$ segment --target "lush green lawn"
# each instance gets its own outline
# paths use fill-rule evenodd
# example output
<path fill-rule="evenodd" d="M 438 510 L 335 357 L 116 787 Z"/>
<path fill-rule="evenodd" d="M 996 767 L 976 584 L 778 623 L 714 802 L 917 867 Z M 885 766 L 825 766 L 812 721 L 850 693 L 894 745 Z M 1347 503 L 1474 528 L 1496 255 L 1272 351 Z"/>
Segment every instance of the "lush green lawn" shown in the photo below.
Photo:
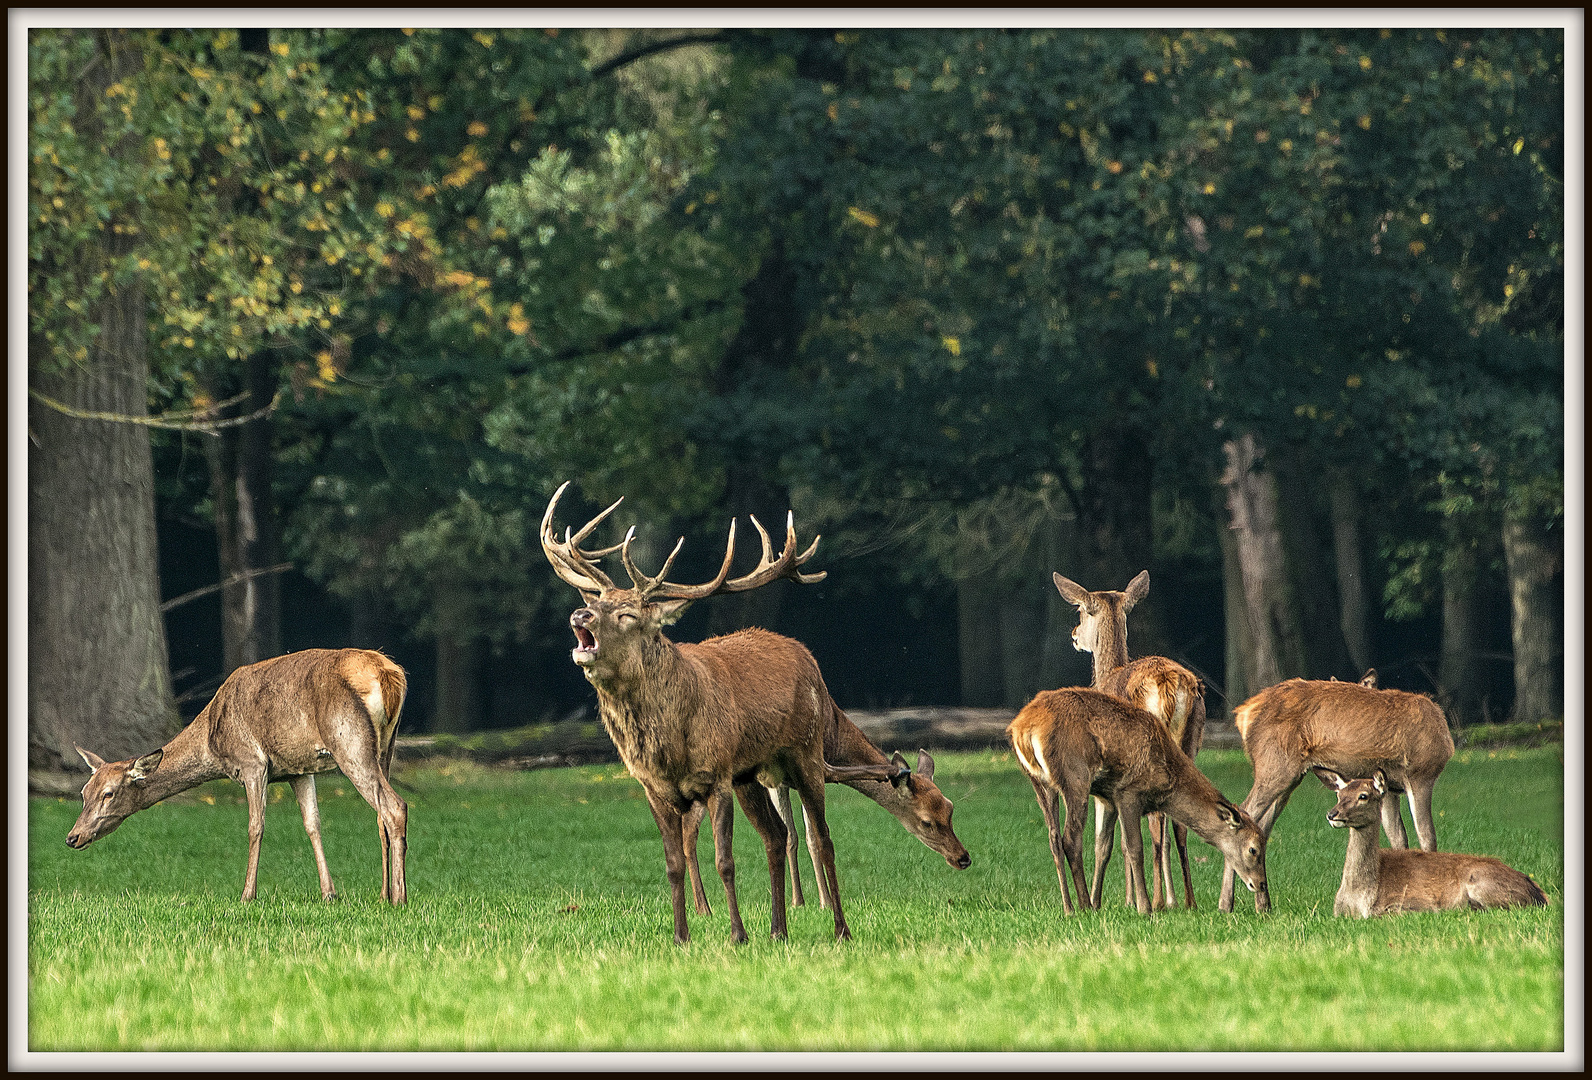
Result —
<path fill-rule="evenodd" d="M 1103 912 L 1064 918 L 1038 807 L 1009 754 L 942 754 L 937 772 L 974 865 L 957 873 L 856 792 L 830 787 L 830 817 L 853 942 L 837 945 L 827 911 L 793 908 L 788 943 L 768 940 L 768 881 L 760 841 L 737 810 L 736 845 L 741 901 L 752 944 L 733 948 L 705 829 L 702 860 L 714 915 L 691 918 L 693 945 L 673 946 L 661 844 L 638 787 L 618 765 L 509 774 L 463 764 L 399 774 L 410 808 L 409 906 L 394 911 L 378 903 L 379 858 L 374 814 L 339 776 L 320 781 L 325 844 L 342 900 L 323 905 L 295 804 L 284 785 L 272 785 L 258 902 L 239 903 L 247 838 L 241 787 L 219 782 L 130 818 L 117 833 L 78 853 L 62 842 L 79 808 L 73 800 L 32 799 L 29 824 L 29 1049 L 37 1050 L 934 1049 L 1005 1050 L 1441 1049 L 1550 1050 L 1563 1049 L 1563 751 L 1552 748 L 1458 754 L 1436 789 L 1440 847 L 1495 854 L 1538 879 L 1555 905 L 1545 910 L 1406 916 L 1362 923 L 1330 917 L 1346 841 L 1326 826 L 1327 792 L 1308 779 L 1280 820 L 1267 858 L 1275 912 L 1259 918 L 1246 891 L 1232 916 L 1214 911 L 1221 864 L 1214 850 L 1191 838 L 1200 910 L 1143 918 L 1126 910 L 1115 859 Z M 1199 763 L 1229 796 L 1241 799 L 1250 779 L 1242 754 L 1206 752 Z"/>

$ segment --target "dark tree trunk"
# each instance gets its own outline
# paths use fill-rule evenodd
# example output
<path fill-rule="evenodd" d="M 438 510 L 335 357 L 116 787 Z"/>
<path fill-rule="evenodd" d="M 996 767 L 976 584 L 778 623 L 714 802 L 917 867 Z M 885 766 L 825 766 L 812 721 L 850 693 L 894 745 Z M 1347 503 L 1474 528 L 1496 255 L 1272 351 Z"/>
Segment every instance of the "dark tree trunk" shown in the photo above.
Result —
<path fill-rule="evenodd" d="M 1480 707 L 1480 674 L 1477 654 L 1480 642 L 1481 626 L 1479 558 L 1474 542 L 1458 528 L 1451 528 L 1442 571 L 1442 622 L 1440 656 L 1438 672 L 1439 700 L 1451 724 L 1460 725 L 1476 722 Z"/>
<path fill-rule="evenodd" d="M 1562 566 L 1562 531 L 1550 530 L 1537 516 L 1522 512 L 1506 513 L 1503 528 L 1503 541 L 1509 581 L 1515 684 L 1514 720 L 1532 722 L 1563 717 L 1563 652 L 1561 595 L 1555 585 Z"/>
<path fill-rule="evenodd" d="M 961 681 L 961 704 L 971 707 L 994 707 L 1002 704 L 1005 686 L 1002 670 L 1002 653 L 1000 631 L 1000 585 L 997 572 L 990 570 L 957 581 L 958 632 Z"/>
<path fill-rule="evenodd" d="M 110 760 L 151 750 L 168 739 L 178 723 L 170 692 L 166 640 L 160 607 L 152 457 L 146 427 L 129 423 L 75 419 L 30 400 L 28 475 L 29 580 L 28 585 L 29 767 L 82 769 L 75 742 Z M 30 385 L 45 395 L 77 409 L 133 416 L 147 415 L 147 333 L 144 292 L 136 283 L 121 286 L 90 313 L 101 332 L 83 363 L 63 373 L 30 366 Z M 115 35 L 104 35 L 102 59 L 85 76 L 79 111 L 80 130 L 91 131 L 95 124 L 88 102 L 101 100 L 109 83 L 135 69 L 139 61 Z M 130 254 L 132 241 L 107 229 L 103 235 L 113 257 Z"/>
<path fill-rule="evenodd" d="M 1368 626 L 1368 604 L 1360 530 L 1359 491 L 1350 477 L 1340 474 L 1333 478 L 1329 490 L 1341 629 L 1344 643 L 1355 672 L 1362 675 L 1372 664 Z"/>
<path fill-rule="evenodd" d="M 222 428 L 218 437 L 204 439 L 217 536 L 220 579 L 226 581 L 278 563 L 278 523 L 272 491 L 272 421 L 268 415 L 236 427 Z M 247 575 L 222 589 L 223 660 L 225 672 L 281 654 L 281 586 L 278 574 Z M 245 372 L 247 396 L 239 407 L 240 414 L 254 412 L 269 404 L 273 389 L 269 360 L 264 354 L 249 358 Z M 216 400 L 233 396 L 214 385 L 210 391 Z"/>
<path fill-rule="evenodd" d="M 1151 567 L 1153 528 L 1152 514 L 1153 468 L 1147 435 L 1124 428 L 1112 428 L 1090 434 L 1084 452 L 1084 483 L 1079 493 L 1079 569 L 1087 578 L 1067 574 L 1090 590 L 1121 590 L 1141 571 Z M 1134 656 L 1166 655 L 1171 647 L 1161 612 L 1163 604 L 1152 584 L 1151 594 L 1134 609 L 1129 638 Z"/>
<path fill-rule="evenodd" d="M 1283 540 L 1284 562 L 1292 587 L 1303 659 L 1302 676 L 1325 679 L 1330 676 L 1359 679 L 1365 668 L 1355 670 L 1342 633 L 1341 605 L 1331 589 L 1336 560 L 1327 540 L 1331 523 L 1317 467 L 1290 447 L 1266 447 L 1266 464 L 1275 473 L 1278 499 L 1278 525 Z"/>
<path fill-rule="evenodd" d="M 1231 719 L 1233 709 L 1264 686 L 1251 682 L 1251 672 L 1258 670 L 1253 636 L 1251 632 L 1241 562 L 1239 557 L 1237 536 L 1230 524 L 1224 494 L 1218 494 L 1218 501 L 1222 503 L 1217 516 L 1223 565 L 1225 648 L 1225 706 L 1222 714 Z M 1208 704 L 1208 713 L 1214 715 L 1216 710 Z"/>
<path fill-rule="evenodd" d="M 1003 687 L 1001 704 L 1014 710 L 1020 708 L 1040 690 L 1046 688 L 1042 680 L 1042 664 L 1045 648 L 1047 602 L 1041 585 L 1048 585 L 1048 572 L 1045 567 L 1043 538 L 1035 536 L 1008 571 L 999 608 L 999 631 L 1000 665 Z"/>
<path fill-rule="evenodd" d="M 436 707 L 433 719 L 433 732 L 465 733 L 480 725 L 484 712 L 479 675 L 484 652 L 481 641 L 475 638 L 462 643 L 449 635 L 441 634 L 436 641 Z"/>
<path fill-rule="evenodd" d="M 1302 635 L 1294 592 L 1287 569 L 1280 526 L 1276 475 L 1264 466 L 1264 455 L 1254 435 L 1248 434 L 1223 444 L 1228 466 L 1222 477 L 1241 576 L 1248 626 L 1253 645 L 1245 681 L 1251 693 L 1306 672 Z"/>

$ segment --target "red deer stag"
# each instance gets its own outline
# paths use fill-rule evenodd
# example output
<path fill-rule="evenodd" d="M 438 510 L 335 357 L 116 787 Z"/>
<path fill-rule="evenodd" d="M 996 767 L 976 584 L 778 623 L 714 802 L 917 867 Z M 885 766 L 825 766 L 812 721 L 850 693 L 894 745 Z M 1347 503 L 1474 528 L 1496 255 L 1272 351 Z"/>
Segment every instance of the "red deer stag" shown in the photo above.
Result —
<path fill-rule="evenodd" d="M 957 869 L 967 869 L 972 859 L 951 828 L 953 805 L 933 782 L 935 764 L 932 756 L 920 748 L 916 767 L 910 770 L 899 752 L 887 757 L 837 708 L 823 748 L 826 762 L 836 766 L 871 766 L 895 770 L 892 781 L 854 779 L 841 781 L 860 792 L 896 817 L 906 829 Z M 804 905 L 798 857 L 799 844 L 788 785 L 782 784 L 769 793 L 787 831 L 786 859 L 792 887 L 792 900 L 796 906 Z M 705 808 L 697 807 L 688 814 L 685 822 L 687 859 L 697 912 L 710 914 L 697 863 L 696 836 Z M 814 823 L 806 816 L 806 836 L 818 887 L 821 908 L 833 908 L 822 866 Z"/>
<path fill-rule="evenodd" d="M 1391 913 L 1521 906 L 1543 906 L 1549 902 L 1540 888 L 1524 874 L 1491 857 L 1441 852 L 1378 848 L 1378 831 L 1384 796 L 1390 790 L 1386 773 L 1379 768 L 1371 778 L 1350 781 L 1326 769 L 1317 774 L 1339 793 L 1337 804 L 1326 816 L 1330 825 L 1351 830 L 1341 883 L 1334 902 L 1334 915 L 1364 918 Z"/>
<path fill-rule="evenodd" d="M 1072 633 L 1074 648 L 1093 655 L 1092 688 L 1120 697 L 1158 717 L 1190 761 L 1196 757 L 1202 744 L 1205 722 L 1205 705 L 1200 680 L 1184 667 L 1164 657 L 1152 656 L 1130 661 L 1127 648 L 1126 615 L 1150 591 L 1148 570 L 1137 574 L 1124 591 L 1090 592 L 1056 572 L 1052 579 L 1060 595 L 1079 610 L 1079 623 Z M 1158 909 L 1173 907 L 1175 900 L 1165 815 L 1154 813 L 1149 816 L 1153 853 L 1153 906 Z M 1104 870 L 1111 853 L 1116 816 L 1108 800 L 1096 799 L 1095 865 L 1091 888 L 1091 903 L 1098 908 L 1103 890 Z M 1187 851 L 1187 827 L 1173 822 L 1173 832 L 1181 866 L 1186 907 L 1196 907 Z"/>
<path fill-rule="evenodd" d="M 357 649 L 299 651 L 234 670 L 198 717 L 162 748 L 134 759 L 109 763 L 80 747 L 76 748 L 93 772 L 83 790 L 84 808 L 65 842 L 77 850 L 115 830 L 127 816 L 204 782 L 230 776 L 244 787 L 248 808 L 249 855 L 242 901 L 255 899 L 267 784 L 284 779 L 292 785 L 313 850 L 323 899 L 333 900 L 335 892 L 322 847 L 314 775 L 339 768 L 377 813 L 383 865 L 382 898 L 398 905 L 406 901 L 405 870 L 407 807 L 388 782 L 393 744 L 406 691 L 404 670 L 381 653 Z"/>
<path fill-rule="evenodd" d="M 785 548 L 775 557 L 766 530 L 753 518 L 762 540 L 762 557 L 753 571 L 733 579 L 728 576 L 734 552 L 735 522 L 731 522 L 724 560 L 715 579 L 701 585 L 681 585 L 665 580 L 684 541 L 678 542 L 656 576 L 646 576 L 630 558 L 633 526 L 619 545 L 589 552 L 579 546 L 622 500 L 616 501 L 576 532 L 557 539 L 551 522 L 566 482 L 547 505 L 540 532 L 544 553 L 560 578 L 580 591 L 586 603 L 569 618 L 577 643 L 571 657 L 597 692 L 600 715 L 629 772 L 642 784 L 663 840 L 677 943 L 689 942 L 685 905 L 684 815 L 696 804 L 705 804 L 713 825 L 717 869 L 724 883 L 734 942 L 747 941 L 736 898 L 732 849 L 733 792 L 765 843 L 772 891 L 771 936 L 786 937 L 785 869 L 786 830 L 765 790 L 787 782 L 809 807 L 819 838 L 823 874 L 834 899 L 835 937 L 851 937 L 839 902 L 833 849 L 823 811 L 825 780 L 892 779 L 899 770 L 877 766 L 833 767 L 824 763 L 824 737 L 838 710 L 808 649 L 791 639 L 759 629 L 748 629 L 696 644 L 671 642 L 662 632 L 695 599 L 759 587 L 780 578 L 813 584 L 826 575 L 800 573 L 819 543 L 798 554 L 792 514 L 788 515 Z M 633 587 L 617 587 L 596 560 L 618 550 Z"/>
<path fill-rule="evenodd" d="M 1406 794 L 1421 849 L 1431 851 L 1437 849 L 1431 802 L 1434 785 L 1455 749 L 1442 709 L 1423 695 L 1344 682 L 1291 679 L 1260 691 L 1235 709 L 1235 723 L 1254 771 L 1253 787 L 1242 805 L 1269 837 L 1277 817 L 1307 772 L 1324 769 L 1346 776 L 1365 776 L 1384 769 L 1391 791 Z M 1393 848 L 1407 848 L 1408 842 L 1396 797 L 1381 804 L 1382 823 Z M 1235 888 L 1230 874 L 1225 872 L 1218 908 L 1231 911 Z"/>
<path fill-rule="evenodd" d="M 1183 753 L 1159 719 L 1120 698 L 1090 689 L 1063 689 L 1040 692 L 1013 720 L 1007 730 L 1020 764 L 1033 785 L 1047 824 L 1051 850 L 1060 882 L 1064 912 L 1073 913 L 1063 861 L 1065 856 L 1082 906 L 1098 908 L 1098 903 L 1085 892 L 1082 859 L 1083 818 L 1089 794 L 1112 802 L 1125 832 L 1124 857 L 1129 869 L 1131 902 L 1144 915 L 1152 911 L 1145 883 L 1140 819 L 1146 811 L 1163 811 L 1222 852 L 1229 872 L 1237 873 L 1254 892 L 1257 912 L 1270 911 L 1265 864 L 1265 836 L 1249 815 L 1231 804 Z M 1067 815 L 1064 832 L 1057 811 L 1058 792 Z"/>

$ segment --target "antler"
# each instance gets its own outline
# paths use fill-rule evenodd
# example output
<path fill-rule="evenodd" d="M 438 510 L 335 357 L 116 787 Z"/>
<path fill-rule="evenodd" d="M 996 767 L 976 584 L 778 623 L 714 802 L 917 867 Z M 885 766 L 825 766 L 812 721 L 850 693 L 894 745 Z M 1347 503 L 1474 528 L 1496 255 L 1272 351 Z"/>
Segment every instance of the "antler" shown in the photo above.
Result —
<path fill-rule="evenodd" d="M 767 532 L 754 515 L 750 518 L 760 534 L 762 554 L 757 568 L 736 579 L 727 578 L 734 555 L 736 523 L 731 519 L 723 562 L 714 580 L 698 585 L 686 585 L 665 580 L 684 544 L 682 536 L 655 577 L 646 575 L 635 564 L 629 551 L 636 534 L 632 525 L 619 545 L 586 552 L 577 546 L 624 500 L 617 500 L 572 536 L 567 528 L 561 543 L 550 528 L 556 504 L 570 482 L 564 483 L 552 497 L 541 524 L 541 542 L 547 558 L 561 578 L 583 592 L 601 592 L 616 588 L 613 582 L 596 564 L 595 560 L 619 550 L 625 568 L 640 599 L 697 600 L 718 593 L 749 591 L 784 576 L 803 584 L 822 582 L 828 573 L 801 574 L 799 569 L 816 551 L 821 537 L 816 537 L 806 551 L 798 554 L 793 512 L 787 513 L 787 536 L 783 550 L 776 558 Z"/>
<path fill-rule="evenodd" d="M 624 544 L 593 551 L 583 551 L 578 546 L 600 523 L 621 504 L 623 496 L 604 510 L 572 536 L 567 526 L 564 539 L 561 543 L 552 529 L 552 521 L 557 503 L 571 482 L 567 480 L 555 493 L 548 505 L 541 523 L 540 538 L 544 553 L 560 578 L 582 592 L 601 592 L 615 588 L 614 583 L 596 564 L 595 560 L 622 548 Z M 627 534 L 625 545 L 630 541 Z"/>

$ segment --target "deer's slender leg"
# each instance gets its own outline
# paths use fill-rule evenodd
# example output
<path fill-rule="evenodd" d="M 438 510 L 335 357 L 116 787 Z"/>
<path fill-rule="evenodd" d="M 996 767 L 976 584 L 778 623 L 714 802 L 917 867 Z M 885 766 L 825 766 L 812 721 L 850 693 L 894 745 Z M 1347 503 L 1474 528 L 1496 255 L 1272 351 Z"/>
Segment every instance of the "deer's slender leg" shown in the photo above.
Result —
<path fill-rule="evenodd" d="M 850 940 L 851 934 L 844 916 L 839 892 L 833 845 L 825 816 L 824 781 L 822 771 L 815 769 L 813 777 L 799 773 L 791 778 L 801 799 L 813 830 L 818 836 L 822 865 L 819 872 L 826 877 L 831 897 L 836 940 Z"/>
<path fill-rule="evenodd" d="M 290 783 L 300 807 L 305 830 L 310 840 L 315 859 L 323 900 L 335 899 L 335 892 L 322 844 L 314 774 L 306 774 L 291 778 Z"/>
<path fill-rule="evenodd" d="M 738 785 L 734 788 L 736 796 L 748 818 L 764 842 L 771 883 L 771 938 L 783 940 L 787 937 L 785 893 L 785 863 L 786 837 L 784 824 L 776 812 L 765 788 L 753 781 Z"/>
<path fill-rule="evenodd" d="M 1185 907 L 1191 910 L 1196 908 L 1187 847 L 1188 828 L 1184 824 L 1173 821 L 1173 831 L 1180 861 L 1185 891 Z"/>
<path fill-rule="evenodd" d="M 1096 820 L 1094 867 L 1088 905 L 1098 910 L 1102 903 L 1105 868 L 1108 864 L 1116 837 L 1118 815 L 1115 806 L 1108 801 L 1097 797 L 1095 801 Z M 1131 902 L 1131 882 L 1126 891 L 1127 902 Z"/>
<path fill-rule="evenodd" d="M 1390 847 L 1394 849 L 1407 849 L 1409 845 L 1401 812 L 1399 793 L 1390 790 L 1382 801 L 1380 814 L 1382 827 L 1387 835 Z M 1413 816 L 1413 797 L 1411 797 L 1411 807 Z"/>
<path fill-rule="evenodd" d="M 376 765 L 373 734 L 369 755 L 337 754 L 338 764 L 353 786 L 376 812 L 382 852 L 382 899 L 398 904 L 406 903 L 406 884 L 405 867 L 406 851 L 407 805 Z"/>
<path fill-rule="evenodd" d="M 782 785 L 769 791 L 769 796 L 787 831 L 787 844 L 786 848 L 787 866 L 791 884 L 791 901 L 794 906 L 805 906 L 799 866 L 799 856 L 800 846 L 796 831 L 789 785 Z"/>
<path fill-rule="evenodd" d="M 1432 801 L 1435 784 L 1435 778 L 1407 782 L 1406 787 L 1410 804 L 1411 815 L 1421 850 L 1426 851 L 1437 851 L 1436 843 L 1435 822 L 1432 813 Z"/>
<path fill-rule="evenodd" d="M 1168 842 L 1165 814 L 1153 812 L 1146 815 L 1149 823 L 1151 838 L 1153 887 L 1151 905 L 1154 910 L 1162 910 L 1174 906 L 1175 902 L 1171 876 L 1170 859 L 1171 846 Z"/>
<path fill-rule="evenodd" d="M 666 874 L 670 885 L 676 943 L 682 945 L 689 943 L 690 935 L 686 919 L 685 894 L 686 874 L 681 813 L 675 806 L 648 789 L 646 793 L 649 805 L 662 836 L 666 863 Z"/>
<path fill-rule="evenodd" d="M 1057 800 L 1057 793 L 1044 782 L 1030 774 L 1029 778 L 1032 784 L 1046 824 L 1049 845 L 1058 876 L 1064 914 L 1074 914 L 1074 906 L 1068 890 L 1065 856 L 1062 845 L 1062 832 Z M 1088 901 L 1080 890 L 1079 905 L 1088 906 Z M 1100 869 L 1097 863 L 1097 876 Z"/>
<path fill-rule="evenodd" d="M 806 841 L 819 893 L 819 901 L 821 909 L 830 910 L 833 906 L 827 881 L 819 868 L 821 864 L 821 854 L 811 816 L 804 804 L 803 813 Z"/>
<path fill-rule="evenodd" d="M 708 810 L 712 818 L 716 867 L 724 885 L 731 924 L 731 940 L 737 944 L 744 944 L 749 940 L 740 915 L 735 885 L 735 872 L 732 843 L 734 803 L 730 796 L 729 789 L 714 792 L 708 799 Z"/>
<path fill-rule="evenodd" d="M 1061 836 L 1061 844 L 1081 906 L 1086 892 L 1086 887 L 1082 854 L 1082 841 L 1085 817 L 1088 809 L 1087 792 L 1087 779 L 1080 783 L 1077 776 L 1068 776 L 1061 788 L 1061 797 L 1066 816 L 1065 824 Z"/>
<path fill-rule="evenodd" d="M 1269 766 L 1264 762 L 1255 762 L 1255 783 L 1241 807 L 1253 820 L 1268 839 L 1275 821 L 1306 773 L 1302 765 Z M 1236 882 L 1236 876 L 1230 867 L 1224 866 L 1218 910 L 1226 913 L 1233 910 Z"/>
<path fill-rule="evenodd" d="M 711 915 L 711 909 L 705 893 L 698 862 L 698 841 L 700 824 L 707 812 L 705 804 L 695 803 L 685 814 L 682 819 L 682 843 L 692 890 L 695 909 L 699 915 Z"/>
<path fill-rule="evenodd" d="M 1149 915 L 1152 911 L 1144 874 L 1141 820 L 1143 813 L 1137 795 L 1130 792 L 1120 794 L 1117 801 L 1121 824 L 1125 835 L 1124 860 L 1129 866 L 1134 888 L 1132 902 L 1141 914 Z"/>
<path fill-rule="evenodd" d="M 264 828 L 265 795 L 267 780 L 265 768 L 262 764 L 258 769 L 245 772 L 241 775 L 240 780 L 245 790 L 248 813 L 248 860 L 244 887 L 241 899 L 245 901 L 254 901 L 257 891 L 257 878 L 259 854 Z"/>

